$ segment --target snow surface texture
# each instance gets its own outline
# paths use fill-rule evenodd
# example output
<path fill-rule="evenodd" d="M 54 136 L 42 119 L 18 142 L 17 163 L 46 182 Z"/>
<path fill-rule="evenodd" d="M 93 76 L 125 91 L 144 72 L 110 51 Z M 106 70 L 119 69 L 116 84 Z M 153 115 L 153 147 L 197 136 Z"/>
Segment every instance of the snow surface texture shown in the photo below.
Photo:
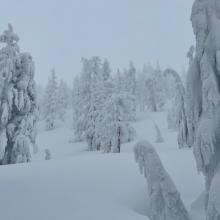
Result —
<path fill-rule="evenodd" d="M 121 145 L 121 154 L 103 154 L 99 152 L 88 152 L 86 143 L 71 143 L 73 130 L 71 130 L 72 124 L 72 112 L 68 112 L 65 122 L 62 126 L 50 131 L 45 131 L 45 123 L 41 121 L 38 127 L 38 132 L 37 141 L 39 148 L 39 152 L 33 156 L 32 163 L 18 164 L 11 166 L 0 166 L 0 177 L 1 181 L 0 194 L 1 219 L 8 220 L 76 220 L 113 220 L 147 220 L 148 208 L 148 194 L 146 180 L 140 175 L 133 157 L 133 150 L 134 142 Z M 137 122 L 132 124 L 137 132 L 137 140 L 147 139 L 151 142 L 155 141 L 156 133 L 152 119 L 158 124 L 164 139 L 164 143 L 154 144 L 163 164 L 175 183 L 188 210 L 191 204 L 201 193 L 204 189 L 203 184 L 203 179 L 196 171 L 196 166 L 191 149 L 178 150 L 177 133 L 167 130 L 166 113 L 145 113 L 137 114 Z M 192 212 L 193 220 L 205 220 L 204 216 L 200 217 L 200 211 L 193 209 Z M 51 153 L 51 160 L 45 161 L 45 149 L 49 149 Z"/>
<path fill-rule="evenodd" d="M 180 197 L 180 195 L 175 186 L 173 182 L 168 174 L 165 170 L 161 162 L 159 157 L 154 148 L 149 142 L 145 141 L 141 141 L 135 145 L 134 151 L 135 155 L 135 159 L 139 166 L 141 172 L 147 180 L 148 186 L 149 199 L 150 207 L 149 214 L 151 220 L 189 220 L 188 214 Z"/>

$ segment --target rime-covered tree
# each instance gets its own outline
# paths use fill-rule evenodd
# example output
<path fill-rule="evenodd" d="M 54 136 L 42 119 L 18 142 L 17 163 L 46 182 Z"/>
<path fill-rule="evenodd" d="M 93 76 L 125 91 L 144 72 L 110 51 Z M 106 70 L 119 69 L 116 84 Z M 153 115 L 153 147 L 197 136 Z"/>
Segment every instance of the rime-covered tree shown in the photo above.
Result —
<path fill-rule="evenodd" d="M 196 39 L 196 52 L 189 70 L 187 82 L 187 120 L 190 137 L 189 142 L 193 145 L 194 153 L 198 170 L 203 172 L 206 182 L 206 208 L 209 198 L 210 187 L 213 177 L 220 167 L 220 150 L 219 146 L 220 142 L 220 99 L 219 88 L 220 82 L 219 78 L 220 74 L 220 34 L 219 30 L 220 24 L 220 2 L 216 0 L 195 0 L 193 5 L 191 19 L 194 32 Z"/>
<path fill-rule="evenodd" d="M 103 90 L 99 92 L 103 93 L 102 102 L 104 103 L 106 99 L 107 99 L 112 96 L 113 90 L 115 90 L 115 85 L 117 84 L 114 85 L 113 79 L 111 75 L 111 70 L 110 65 L 107 59 L 105 59 L 102 65 L 101 70 L 101 83 L 102 85 L 101 90 Z"/>
<path fill-rule="evenodd" d="M 125 91 L 125 83 L 118 74 L 114 80 L 111 75 L 111 69 L 107 59 L 105 59 L 103 63 L 99 57 L 91 57 L 93 58 L 83 60 L 83 68 L 79 79 L 76 79 L 74 86 L 74 118 L 76 122 L 74 123 L 75 135 L 76 140 L 86 140 L 88 145 L 88 149 L 92 151 L 100 150 L 100 149 L 106 152 L 117 151 L 115 146 L 121 146 L 121 144 L 127 141 L 131 141 L 134 135 L 134 131 L 130 125 L 129 121 L 133 119 L 134 96 L 130 94 L 130 91 Z M 120 134 L 116 141 L 118 134 L 115 130 L 115 128 L 120 130 L 117 130 Z M 123 87 L 119 86 L 122 82 Z M 120 143 L 116 142 L 120 139 Z M 121 126 L 116 126 L 117 124 Z"/>
<path fill-rule="evenodd" d="M 0 42 L 5 45 L 0 49 L 0 76 L 1 78 L 0 87 L 0 138 L 1 150 L 4 149 L 4 155 L 2 158 L 2 164 L 10 164 L 22 162 L 29 162 L 31 159 L 31 147 L 36 148 L 35 140 L 36 136 L 37 107 L 36 94 L 36 87 L 34 79 L 34 63 L 30 54 L 26 53 L 21 53 L 18 46 L 19 37 L 15 34 L 11 25 L 9 23 L 8 28 L 0 37 Z"/>
<path fill-rule="evenodd" d="M 102 67 L 102 74 L 103 80 L 107 81 L 111 76 L 111 70 L 109 62 L 106 58 L 103 63 L 101 69 Z"/>
<path fill-rule="evenodd" d="M 102 119 L 100 124 L 99 122 L 99 132 L 101 140 L 101 149 L 105 152 L 111 152 L 120 153 L 121 149 L 121 144 L 125 142 L 133 140 L 134 136 L 134 130 L 130 123 L 130 118 L 133 113 L 133 97 L 128 93 L 122 93 L 124 92 L 118 93 L 114 92 L 105 102 L 102 111 Z"/>
<path fill-rule="evenodd" d="M 66 109 L 67 111 L 69 104 L 69 93 L 67 84 L 62 80 L 61 80 L 58 87 L 57 105 L 58 117 L 61 121 L 63 121 L 65 120 Z"/>
<path fill-rule="evenodd" d="M 143 112 L 145 110 L 146 102 L 146 92 L 145 77 L 144 73 L 142 71 L 138 71 L 137 75 L 136 90 L 137 90 L 136 93 L 136 99 L 137 105 L 138 105 L 141 112 Z"/>
<path fill-rule="evenodd" d="M 90 109 L 91 101 L 91 89 L 92 91 L 91 83 L 92 79 L 90 67 L 90 60 L 88 59 L 83 58 L 82 61 L 82 69 L 80 75 L 78 79 L 76 78 L 74 82 L 74 89 L 73 87 L 74 94 L 73 98 L 74 118 L 74 131 L 75 141 L 79 141 L 86 140 L 86 129 L 87 125 L 88 115 Z"/>
<path fill-rule="evenodd" d="M 123 89 L 123 78 L 120 70 L 118 68 L 116 75 L 114 79 L 114 82 L 115 88 L 117 92 L 121 92 Z"/>
<path fill-rule="evenodd" d="M 103 81 L 102 68 L 101 59 L 98 57 L 92 57 L 89 62 L 90 62 L 91 82 L 91 98 L 87 116 L 86 121 L 86 125 L 85 129 L 86 139 L 88 146 L 90 150 L 99 150 L 100 148 L 100 144 L 98 134 L 96 133 L 97 127 L 97 120 L 102 107 L 102 106 L 104 95 L 102 92 L 103 86 Z"/>
<path fill-rule="evenodd" d="M 157 153 L 152 145 L 146 141 L 141 141 L 135 145 L 134 149 L 135 159 L 139 166 L 141 173 L 144 174 L 148 184 L 149 204 L 149 218 L 152 220 L 188 220 L 190 219 L 187 211 L 180 197 L 180 195 L 175 186 L 171 178 L 164 168 Z"/>
<path fill-rule="evenodd" d="M 127 84 L 127 88 L 129 92 L 130 90 L 131 95 L 135 96 L 136 92 L 136 69 L 131 61 L 130 60 L 129 67 L 127 73 L 128 80 Z"/>
<path fill-rule="evenodd" d="M 81 96 L 80 87 L 80 81 L 78 76 L 77 75 L 74 79 L 72 93 L 72 100 L 73 116 L 73 128 L 76 129 L 77 129 L 77 122 L 80 115 L 80 108 L 79 110 L 80 103 L 81 99 L 80 101 Z M 81 139 L 76 136 L 75 137 L 75 141 L 81 141 Z"/>
<path fill-rule="evenodd" d="M 148 91 L 146 92 L 147 96 L 147 103 L 148 109 L 154 112 L 162 110 L 164 107 L 166 99 L 166 87 L 164 78 L 161 70 L 159 64 L 157 64 L 156 68 L 153 70 L 152 71 L 146 79 L 145 82 L 146 90 Z"/>
<path fill-rule="evenodd" d="M 148 95 L 147 97 L 148 109 L 154 112 L 157 112 L 158 110 L 157 105 L 156 94 L 156 90 L 154 85 L 154 81 L 150 78 L 146 80 L 145 83 L 147 90 L 147 95 Z"/>
<path fill-rule="evenodd" d="M 152 106 L 156 106 L 150 101 L 154 101 L 155 100 L 151 99 L 149 91 L 153 89 L 151 86 L 153 86 L 152 85 L 149 79 L 152 77 L 153 71 L 154 71 L 152 66 L 149 64 L 143 66 L 142 70 L 138 71 L 137 75 L 136 86 L 136 101 L 138 106 L 139 104 L 140 111 L 144 111 L 147 108 L 153 110 L 151 109 L 157 108 Z M 148 87 L 149 86 L 151 87 Z"/>
<path fill-rule="evenodd" d="M 175 128 L 175 126 L 178 130 L 178 140 L 179 148 L 184 148 L 182 147 L 188 146 L 188 135 L 187 120 L 185 102 L 185 89 L 183 85 L 182 81 L 179 75 L 175 70 L 169 68 L 164 71 L 164 76 L 169 78 L 169 80 L 171 76 L 173 79 L 174 89 L 173 91 L 174 97 L 172 101 L 172 106 L 168 114 L 168 125 L 170 125 L 170 128 Z"/>
<path fill-rule="evenodd" d="M 52 70 L 51 72 L 51 76 L 49 77 L 45 92 L 44 103 L 44 108 L 45 108 L 44 112 L 44 116 L 46 124 L 46 129 L 49 130 L 54 129 L 56 126 L 56 121 L 58 117 L 58 88 L 56 75 L 55 70 Z"/>
<path fill-rule="evenodd" d="M 161 68 L 160 67 L 159 63 L 157 63 L 157 65 L 153 73 L 153 77 L 152 77 L 154 89 L 155 91 L 155 97 L 157 108 L 157 110 L 162 110 L 165 104 L 166 98 L 166 92 L 165 83 Z"/>
<path fill-rule="evenodd" d="M 199 105 L 202 103 L 196 102 L 194 103 L 193 97 L 195 93 L 199 98 L 198 100 L 201 100 L 199 93 L 196 91 L 197 87 L 193 88 L 193 83 L 194 85 L 197 76 L 196 75 L 194 80 L 194 74 L 192 74 L 190 73 L 195 71 L 194 58 L 195 60 L 195 48 L 192 46 L 191 46 L 188 51 L 186 56 L 188 59 L 188 71 L 186 79 L 186 84 L 185 103 L 187 119 L 187 127 L 188 131 L 187 144 L 191 147 L 193 146 L 195 139 L 195 135 L 196 125 L 198 121 L 198 117 L 196 120 L 196 116 L 197 118 L 199 114 L 200 113 L 196 112 L 199 108 Z"/>
<path fill-rule="evenodd" d="M 136 111 L 136 69 L 131 61 L 130 60 L 129 67 L 129 68 L 124 70 L 124 78 L 123 76 L 124 84 L 124 91 L 131 95 L 132 97 L 133 95 L 132 113 L 133 111 L 133 120 L 134 120 L 136 116 L 135 117 Z"/>

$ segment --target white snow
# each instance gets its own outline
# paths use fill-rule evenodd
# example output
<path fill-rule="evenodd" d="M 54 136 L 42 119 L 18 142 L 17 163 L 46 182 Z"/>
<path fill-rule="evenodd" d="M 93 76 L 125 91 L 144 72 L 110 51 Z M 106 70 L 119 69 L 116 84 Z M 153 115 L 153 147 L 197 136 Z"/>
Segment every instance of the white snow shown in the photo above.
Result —
<path fill-rule="evenodd" d="M 32 163 L 0 166 L 0 195 L 1 219 L 8 220 L 100 220 L 147 220 L 147 210 L 148 204 L 146 180 L 139 172 L 138 167 L 134 159 L 133 150 L 134 142 L 122 145 L 121 154 L 105 154 L 98 152 L 90 152 L 85 150 L 87 146 L 86 143 L 75 143 L 71 142 L 74 133 L 71 129 L 72 123 L 72 113 L 68 112 L 66 123 L 54 130 L 50 131 L 45 131 L 43 122 L 39 123 L 39 133 L 37 142 L 39 149 L 38 154 L 34 155 Z M 173 180 L 187 209 L 190 210 L 191 203 L 201 194 L 204 189 L 203 182 L 203 177 L 198 175 L 194 157 L 191 149 L 185 149 L 179 150 L 177 142 L 177 133 L 167 130 L 166 113 L 160 112 L 158 113 L 141 113 L 137 115 L 138 120 L 133 125 L 137 132 L 136 142 L 143 139 L 147 139 L 155 146 L 163 164 Z M 156 133 L 153 120 L 157 124 L 164 138 L 164 143 L 154 143 Z M 49 149 L 51 153 L 51 160 L 45 160 L 45 149 Z M 196 209 L 191 213 L 196 216 Z"/>

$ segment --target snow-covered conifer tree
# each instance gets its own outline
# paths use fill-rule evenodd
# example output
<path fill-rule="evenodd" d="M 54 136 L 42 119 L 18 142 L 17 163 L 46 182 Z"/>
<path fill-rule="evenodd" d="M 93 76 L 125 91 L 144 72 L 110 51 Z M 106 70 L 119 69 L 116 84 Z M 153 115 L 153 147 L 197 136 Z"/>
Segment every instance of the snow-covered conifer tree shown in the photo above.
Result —
<path fill-rule="evenodd" d="M 162 110 L 165 104 L 166 95 L 166 91 L 164 78 L 160 67 L 159 63 L 157 63 L 156 69 L 155 69 L 152 77 L 155 94 L 155 98 L 157 107 L 157 110 Z"/>
<path fill-rule="evenodd" d="M 105 59 L 103 65 L 102 64 L 101 74 L 102 74 L 101 78 L 102 82 L 100 83 L 102 83 L 102 87 L 100 88 L 104 91 L 99 91 L 103 93 L 103 98 L 102 96 L 103 100 L 101 101 L 105 102 L 105 100 L 109 98 L 109 96 L 110 98 L 113 92 L 113 89 L 115 89 L 115 87 L 112 76 L 111 75 L 111 70 L 110 65 L 107 59 Z M 120 76 L 120 73 L 119 74 Z"/>
<path fill-rule="evenodd" d="M 79 118 L 80 114 L 80 94 L 81 96 L 80 87 L 80 81 L 78 76 L 77 75 L 74 79 L 72 93 L 72 100 L 73 116 L 73 127 L 75 130 L 76 132 L 77 126 L 77 122 Z M 80 137 L 79 139 L 75 134 L 75 141 L 80 141 Z"/>
<path fill-rule="evenodd" d="M 34 63 L 30 54 L 26 53 L 20 53 L 18 45 L 19 37 L 14 33 L 11 25 L 9 23 L 8 28 L 0 37 L 0 42 L 5 45 L 0 51 L 0 69 L 1 83 L 0 90 L 1 88 L 0 97 L 0 144 L 5 146 L 1 146 L 1 151 L 4 147 L 4 157 L 2 158 L 2 164 L 10 164 L 22 162 L 29 162 L 31 159 L 31 145 L 34 149 L 36 146 L 35 140 L 36 134 L 36 128 L 37 114 L 36 87 L 34 79 Z"/>
<path fill-rule="evenodd" d="M 194 32 L 196 39 L 196 52 L 188 73 L 187 86 L 187 124 L 190 136 L 189 137 L 189 143 L 193 145 L 195 158 L 197 163 L 198 170 L 204 172 L 206 183 L 206 208 L 208 202 L 210 186 L 214 175 L 218 171 L 220 159 L 219 153 L 220 133 L 220 122 L 219 118 L 220 108 L 220 99 L 219 88 L 220 82 L 219 78 L 220 74 L 220 48 L 220 34 L 219 30 L 220 24 L 220 2 L 215 0 L 195 0 L 193 5 L 191 19 Z"/>
<path fill-rule="evenodd" d="M 146 141 L 141 141 L 135 145 L 134 149 L 135 159 L 139 166 L 141 173 L 144 174 L 148 184 L 149 202 L 150 207 L 149 212 L 150 210 L 149 216 L 151 220 L 188 220 L 190 219 L 187 211 L 180 197 L 180 195 L 175 186 L 171 178 L 164 168 L 157 153 L 152 145 Z"/>
<path fill-rule="evenodd" d="M 114 92 L 110 98 L 106 100 L 103 110 L 103 118 L 100 124 L 99 125 L 100 127 L 99 132 L 100 130 L 101 142 L 101 147 L 104 152 L 112 152 L 119 153 L 121 150 L 121 144 L 125 141 L 125 137 L 129 137 L 127 139 L 133 140 L 134 136 L 135 133 L 133 128 L 129 122 L 130 120 L 130 115 L 132 114 L 133 106 L 132 107 L 133 101 L 133 97 L 131 96 L 127 93 L 122 93 L 124 92 L 118 93 Z"/>
<path fill-rule="evenodd" d="M 133 96 L 133 106 L 132 108 L 133 116 L 132 120 L 134 120 L 136 116 L 135 117 L 136 111 L 136 69 L 131 61 L 130 60 L 129 67 L 129 68 L 124 70 L 124 91 L 128 93 L 131 96 Z"/>
<path fill-rule="evenodd" d="M 66 110 L 67 110 L 69 103 L 69 96 L 68 87 L 66 83 L 62 80 L 61 80 L 59 84 L 58 91 L 57 102 L 58 118 L 62 121 L 66 120 L 65 119 Z"/>
<path fill-rule="evenodd" d="M 159 64 L 157 64 L 157 66 L 155 70 L 153 70 L 149 76 L 145 81 L 145 83 L 147 91 L 148 108 L 152 111 L 156 112 L 157 111 L 162 110 L 165 104 L 166 94 L 165 81 L 161 70 Z"/>
<path fill-rule="evenodd" d="M 102 72 L 103 80 L 105 80 L 105 81 L 109 79 L 111 76 L 111 70 L 109 62 L 107 59 L 105 59 L 102 65 Z"/>
<path fill-rule="evenodd" d="M 149 104 L 147 104 L 149 109 L 154 112 L 157 112 L 158 109 L 157 108 L 156 93 L 154 85 L 154 81 L 150 78 L 146 80 L 145 83 L 147 90 L 147 96 L 148 94 L 147 101 L 148 99 L 147 103 Z"/>
<path fill-rule="evenodd" d="M 46 129 L 49 130 L 54 129 L 56 126 L 56 121 L 58 117 L 58 88 L 56 76 L 55 70 L 52 70 L 51 72 L 51 76 L 49 77 L 48 82 L 46 88 L 44 100 L 44 107 L 45 109 L 44 116 L 46 124 Z"/>
<path fill-rule="evenodd" d="M 178 143 L 180 148 L 182 148 L 186 146 L 188 146 L 188 136 L 187 119 L 186 115 L 185 98 L 185 89 L 183 85 L 182 81 L 178 73 L 174 70 L 169 68 L 164 71 L 164 75 L 165 77 L 172 76 L 174 85 L 175 85 L 174 98 L 172 102 L 172 108 L 168 114 L 168 117 L 170 117 L 168 121 L 168 125 L 172 126 L 173 128 L 177 127 L 178 129 Z M 174 121 L 176 126 L 172 125 Z M 172 115 L 169 114 L 172 113 Z"/>
<path fill-rule="evenodd" d="M 88 149 L 93 151 L 101 149 L 106 152 L 115 151 L 113 152 L 119 151 L 122 143 L 127 141 L 131 141 L 134 137 L 134 129 L 131 127 L 129 121 L 133 118 L 134 96 L 129 91 L 125 91 L 126 85 L 119 74 L 118 74 L 114 80 L 111 75 L 111 69 L 108 61 L 106 58 L 103 63 L 99 57 L 93 57 L 90 59 L 84 59 L 82 72 L 79 80 L 77 80 L 73 90 L 74 92 L 74 117 L 76 121 L 74 128 L 75 130 L 75 138 L 79 140 L 86 140 L 88 145 Z M 122 88 L 120 85 L 121 83 L 125 85 Z M 116 149 L 116 145 L 119 147 Z"/>
<path fill-rule="evenodd" d="M 154 104 L 151 103 L 154 99 L 150 96 L 149 91 L 153 89 L 151 86 L 153 86 L 152 85 L 149 79 L 152 77 L 153 71 L 154 71 L 152 66 L 149 64 L 143 66 L 142 70 L 138 71 L 137 75 L 136 86 L 136 101 L 140 108 L 140 111 L 144 111 L 148 106 L 148 109 L 154 109 Z M 150 88 L 147 87 L 150 86 Z M 155 107 L 156 109 L 156 106 Z"/>
<path fill-rule="evenodd" d="M 123 89 L 122 83 L 123 85 L 123 80 L 122 75 L 119 69 L 118 68 L 116 75 L 114 79 L 115 88 L 117 92 L 121 92 Z"/>
<path fill-rule="evenodd" d="M 91 89 L 92 91 L 91 84 L 91 75 L 90 60 L 88 59 L 83 58 L 82 61 L 82 68 L 81 73 L 79 79 L 76 78 L 74 82 L 74 89 L 73 87 L 74 94 L 73 99 L 74 99 L 73 103 L 74 113 L 74 131 L 75 141 L 79 141 L 86 140 L 86 130 L 88 117 L 88 113 L 90 108 L 91 102 Z"/>
<path fill-rule="evenodd" d="M 101 110 L 103 99 L 104 94 L 102 93 L 103 83 L 102 67 L 101 60 L 99 57 L 92 57 L 89 62 L 90 62 L 91 82 L 91 97 L 90 104 L 88 110 L 86 126 L 85 130 L 86 136 L 86 140 L 90 151 L 91 150 L 99 150 L 100 148 L 100 142 L 97 140 L 99 139 L 98 135 L 96 131 L 97 127 L 97 122 L 98 116 Z"/>

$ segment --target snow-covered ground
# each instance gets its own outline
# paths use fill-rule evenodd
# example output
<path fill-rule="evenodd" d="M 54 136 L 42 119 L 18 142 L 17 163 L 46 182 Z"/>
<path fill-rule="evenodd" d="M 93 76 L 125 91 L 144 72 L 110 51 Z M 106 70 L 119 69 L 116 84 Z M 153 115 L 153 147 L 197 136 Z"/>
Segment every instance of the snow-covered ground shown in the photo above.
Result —
<path fill-rule="evenodd" d="M 33 162 L 28 164 L 19 164 L 0 167 L 0 177 L 1 181 L 0 194 L 0 207 L 1 219 L 6 220 L 99 220 L 147 220 L 147 183 L 143 176 L 140 175 L 137 165 L 134 160 L 133 149 L 135 142 L 123 145 L 121 154 L 105 154 L 98 152 L 87 152 L 85 143 L 72 143 L 73 135 L 73 130 L 71 130 L 71 116 L 69 115 L 67 122 L 54 131 L 45 131 L 41 122 L 39 125 L 39 133 L 38 137 L 39 153 L 33 157 Z M 202 192 L 204 188 L 203 183 L 203 177 L 197 173 L 195 161 L 193 155 L 192 150 L 188 149 L 179 150 L 177 145 L 176 136 L 176 132 L 172 132 L 167 129 L 166 117 L 166 113 L 144 113 L 138 114 L 138 121 L 134 124 L 137 134 L 136 142 L 140 140 L 145 139 L 153 143 L 165 167 L 173 179 L 188 210 L 193 202 Z M 154 144 L 156 136 L 153 120 L 155 121 L 161 130 L 165 142 L 161 144 Z M 199 202 L 193 203 L 193 219 L 203 220 L 201 213 Z M 47 147 L 51 152 L 52 159 L 48 161 L 44 161 L 44 151 Z"/>

